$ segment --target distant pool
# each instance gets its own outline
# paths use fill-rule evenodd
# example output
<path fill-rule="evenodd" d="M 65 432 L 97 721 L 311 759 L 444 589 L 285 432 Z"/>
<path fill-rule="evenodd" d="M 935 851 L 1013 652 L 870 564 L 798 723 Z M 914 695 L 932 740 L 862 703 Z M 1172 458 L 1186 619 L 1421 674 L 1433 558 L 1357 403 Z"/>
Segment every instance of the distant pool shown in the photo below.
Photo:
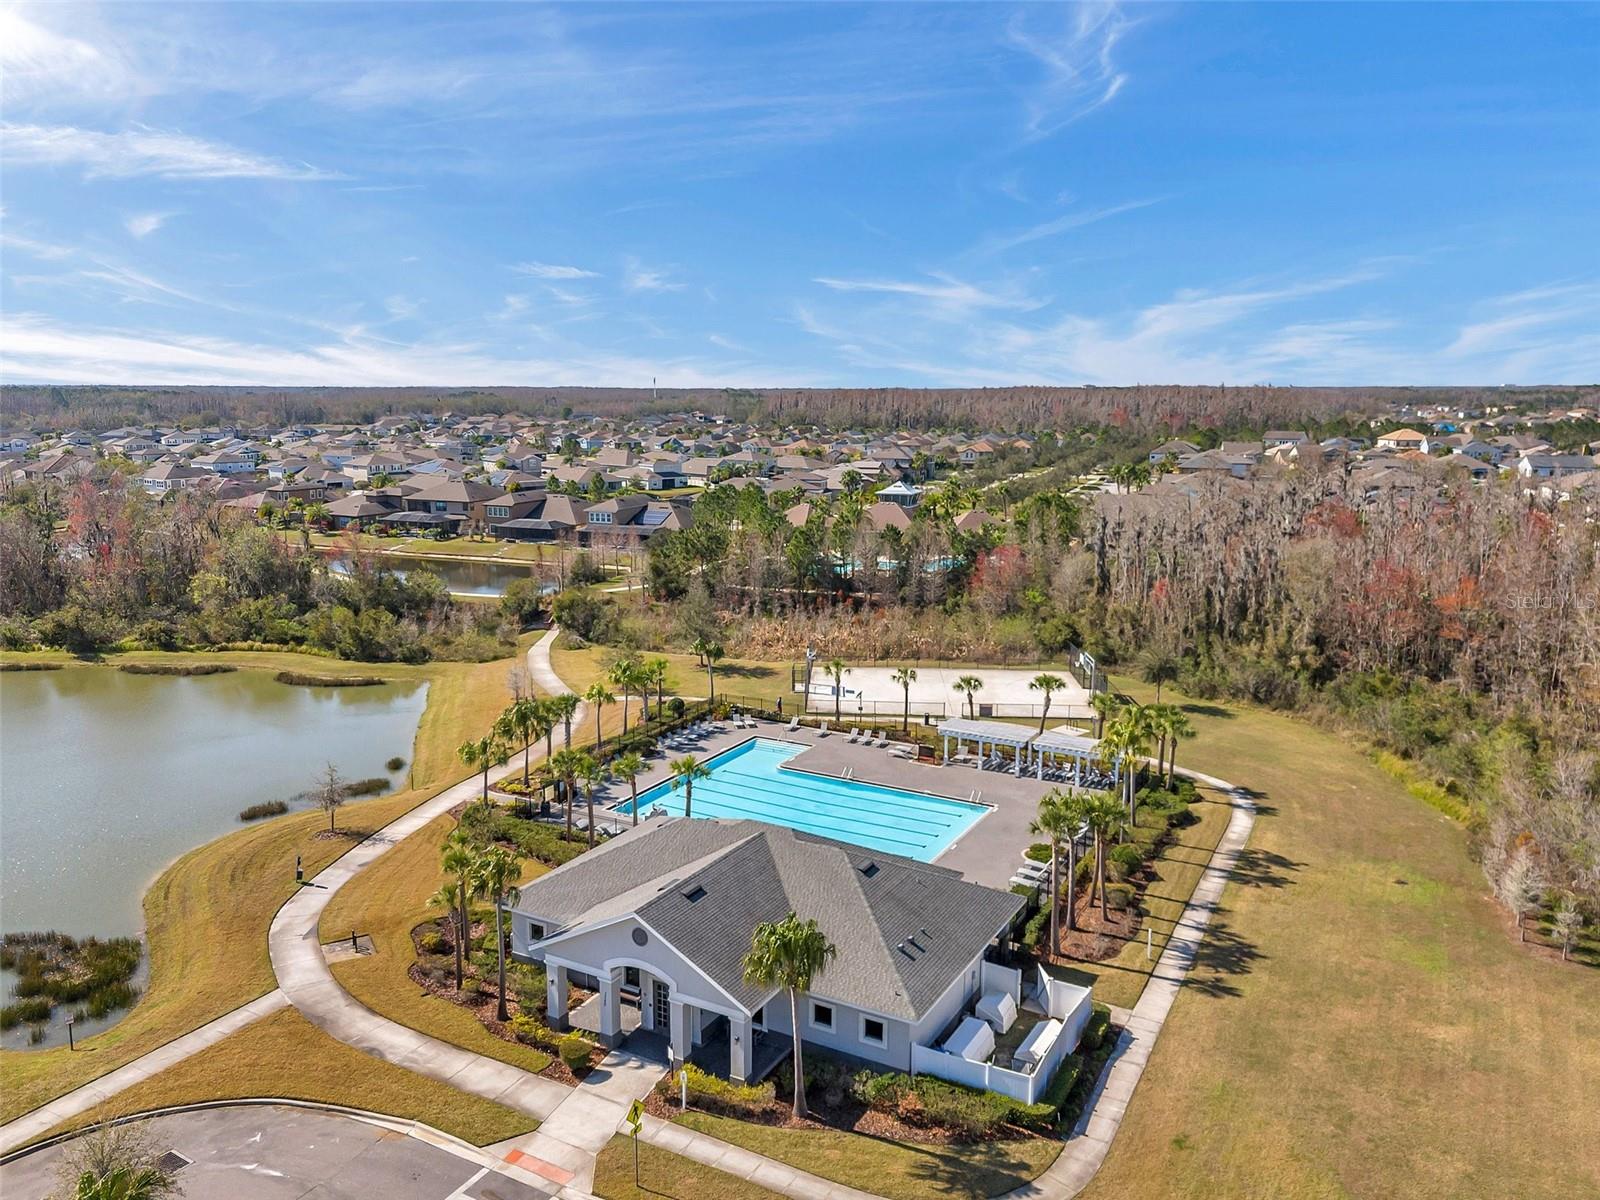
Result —
<path fill-rule="evenodd" d="M 707 761 L 711 776 L 693 784 L 693 815 L 698 818 L 742 818 L 762 821 L 926 862 L 934 860 L 989 810 L 967 802 L 787 769 L 782 766 L 807 747 L 756 737 Z M 664 782 L 639 795 L 638 804 L 641 815 L 658 808 L 673 816 L 684 815 L 684 792 Z M 634 803 L 627 801 L 616 810 L 630 815 Z"/>

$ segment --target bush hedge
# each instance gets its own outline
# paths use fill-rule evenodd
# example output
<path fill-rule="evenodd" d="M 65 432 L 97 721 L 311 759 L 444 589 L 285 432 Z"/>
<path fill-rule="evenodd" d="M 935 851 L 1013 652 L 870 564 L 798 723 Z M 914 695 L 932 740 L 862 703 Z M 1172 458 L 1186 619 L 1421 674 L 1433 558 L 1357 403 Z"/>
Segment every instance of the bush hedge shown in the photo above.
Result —
<path fill-rule="evenodd" d="M 697 1107 L 723 1115 L 748 1118 L 759 1114 L 776 1103 L 775 1083 L 770 1079 L 758 1084 L 736 1084 L 716 1077 L 691 1064 L 685 1064 L 679 1074 L 686 1082 L 689 1101 Z M 669 1075 L 661 1084 L 664 1094 L 676 1095 L 680 1086 L 679 1078 Z"/>
<path fill-rule="evenodd" d="M 575 1032 L 568 1032 L 559 1039 L 558 1046 L 559 1056 L 568 1069 L 575 1073 L 588 1063 L 592 1044 Z"/>

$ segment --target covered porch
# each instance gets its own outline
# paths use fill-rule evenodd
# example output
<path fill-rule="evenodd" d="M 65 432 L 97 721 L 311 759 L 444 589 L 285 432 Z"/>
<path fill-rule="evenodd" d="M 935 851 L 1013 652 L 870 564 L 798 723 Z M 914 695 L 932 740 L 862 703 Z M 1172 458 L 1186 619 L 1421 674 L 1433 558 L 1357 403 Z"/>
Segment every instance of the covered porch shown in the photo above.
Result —
<path fill-rule="evenodd" d="M 789 1053 L 789 1038 L 756 1027 L 754 1016 L 730 1003 L 714 1003 L 705 998 L 705 981 L 699 978 L 680 984 L 665 967 L 639 959 L 614 959 L 601 964 L 588 964 L 546 953 L 547 1019 L 552 1030 L 583 1029 L 609 1049 L 625 1042 L 664 1049 L 666 1059 L 674 1068 L 690 1061 L 733 1082 L 748 1082 L 762 1077 Z M 594 991 L 595 995 L 568 1011 L 569 990 L 574 983 Z"/>
<path fill-rule="evenodd" d="M 1120 779 L 1121 760 L 1119 755 L 1113 762 L 1109 780 L 1102 766 L 1101 744 L 1099 739 L 1062 728 L 1047 731 L 1034 737 L 1029 748 L 1031 766 L 1037 779 L 1068 783 L 1080 788 L 1114 787 Z"/>

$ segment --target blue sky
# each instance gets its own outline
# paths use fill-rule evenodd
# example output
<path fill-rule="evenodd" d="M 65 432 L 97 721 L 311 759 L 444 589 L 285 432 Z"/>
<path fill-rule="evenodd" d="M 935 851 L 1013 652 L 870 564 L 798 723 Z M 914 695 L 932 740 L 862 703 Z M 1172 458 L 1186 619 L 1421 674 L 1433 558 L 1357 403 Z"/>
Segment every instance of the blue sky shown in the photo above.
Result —
<path fill-rule="evenodd" d="M 4 101 L 0 364 L 8 381 L 284 384 L 947 385 L 1199 382 L 1307 384 L 1600 382 L 1600 5 L 927 6 L 113 5 L 0 8 Z"/>

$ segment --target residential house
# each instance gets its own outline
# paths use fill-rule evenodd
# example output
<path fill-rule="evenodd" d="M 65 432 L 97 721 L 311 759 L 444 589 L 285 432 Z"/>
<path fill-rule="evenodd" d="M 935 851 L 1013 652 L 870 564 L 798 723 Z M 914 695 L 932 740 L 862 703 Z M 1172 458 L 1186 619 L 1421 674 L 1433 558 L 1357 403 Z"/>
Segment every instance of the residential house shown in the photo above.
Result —
<path fill-rule="evenodd" d="M 1394 451 L 1419 450 L 1426 452 L 1427 435 L 1414 429 L 1402 428 L 1379 436 L 1376 440 L 1376 448 Z"/>
<path fill-rule="evenodd" d="M 1554 454 L 1537 453 L 1524 455 L 1518 462 L 1515 469 L 1521 479 L 1557 479 L 1596 470 L 1596 460 L 1577 454 Z"/>
<path fill-rule="evenodd" d="M 1185 440 L 1179 439 L 1171 439 L 1163 443 L 1151 451 L 1148 457 L 1149 463 L 1153 466 L 1169 458 L 1176 460 L 1200 452 L 1199 447 Z"/>

